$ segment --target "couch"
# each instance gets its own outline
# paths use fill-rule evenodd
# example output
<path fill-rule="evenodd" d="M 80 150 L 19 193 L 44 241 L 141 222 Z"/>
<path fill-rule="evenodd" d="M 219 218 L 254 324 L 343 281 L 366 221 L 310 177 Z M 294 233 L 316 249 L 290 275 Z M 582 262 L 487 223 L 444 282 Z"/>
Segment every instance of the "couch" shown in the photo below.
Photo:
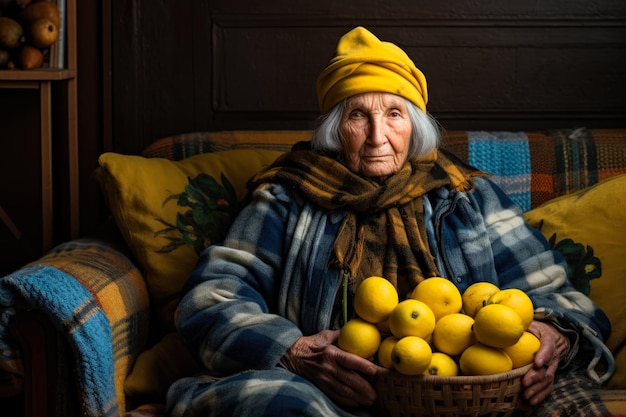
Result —
<path fill-rule="evenodd" d="M 110 416 L 160 414 L 168 385 L 177 378 L 198 372 L 201 368 L 174 330 L 173 316 L 182 286 L 201 249 L 222 239 L 245 193 L 245 181 L 297 141 L 309 139 L 310 131 L 233 131 L 188 133 L 160 139 L 138 155 L 103 154 L 94 175 L 102 189 L 111 217 L 102 232 L 63 243 L 37 260 L 0 279 L 0 396 L 23 395 L 26 416 L 63 415 Z M 617 360 L 616 374 L 605 384 L 607 391 L 620 394 L 606 397 L 613 414 L 625 414 L 626 364 L 626 302 L 626 261 L 626 247 L 623 236 L 626 226 L 626 129 L 595 129 L 575 128 L 528 132 L 496 131 L 448 131 L 443 134 L 443 146 L 474 165 L 492 174 L 495 181 L 525 210 L 528 222 L 542 231 L 553 247 L 565 254 L 575 286 L 587 294 L 603 308 L 613 323 L 613 333 L 607 343 Z"/>

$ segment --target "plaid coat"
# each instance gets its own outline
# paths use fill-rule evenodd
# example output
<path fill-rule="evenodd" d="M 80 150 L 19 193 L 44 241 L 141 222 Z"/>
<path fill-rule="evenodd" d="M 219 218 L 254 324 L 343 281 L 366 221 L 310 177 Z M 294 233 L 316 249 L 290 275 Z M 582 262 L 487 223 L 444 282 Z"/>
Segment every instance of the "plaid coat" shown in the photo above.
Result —
<path fill-rule="evenodd" d="M 257 369 L 259 379 L 269 380 L 267 373 L 276 370 L 284 353 L 299 337 L 340 326 L 336 297 L 341 284 L 340 271 L 328 267 L 334 240 L 344 213 L 321 211 L 288 188 L 270 183 L 258 188 L 233 225 L 223 245 L 210 247 L 205 250 L 189 280 L 176 317 L 180 332 L 198 353 L 210 376 L 209 381 L 220 378 L 219 383 L 208 383 L 206 378 L 188 378 L 174 385 L 168 398 L 173 415 L 181 415 L 189 406 L 204 408 L 217 414 L 231 412 L 236 403 L 242 407 L 236 415 L 263 415 L 264 407 L 278 397 L 284 405 L 286 394 L 272 384 L 272 395 L 238 384 L 236 389 L 216 394 L 229 381 L 242 385 L 241 378 L 255 380 Z M 603 344 L 610 332 L 610 324 L 604 313 L 587 297 L 573 288 L 567 278 L 564 259 L 551 249 L 541 234 L 527 225 L 522 212 L 499 188 L 486 178 L 475 178 L 475 190 L 465 193 L 455 193 L 443 188 L 432 191 L 424 201 L 429 244 L 441 274 L 454 282 L 461 291 L 476 281 L 490 281 L 502 288 L 520 288 L 528 293 L 536 308 L 536 318 L 553 322 L 570 337 L 572 349 L 564 365 L 578 355 L 589 364 L 588 374 L 598 381 L 594 368 L 601 357 L 612 368 L 614 359 Z M 325 411 L 315 410 L 310 415 L 344 414 L 328 400 L 324 400 Z M 292 375 L 285 379 L 282 368 L 276 378 L 289 387 Z M 316 403 L 325 396 L 316 391 Z"/>

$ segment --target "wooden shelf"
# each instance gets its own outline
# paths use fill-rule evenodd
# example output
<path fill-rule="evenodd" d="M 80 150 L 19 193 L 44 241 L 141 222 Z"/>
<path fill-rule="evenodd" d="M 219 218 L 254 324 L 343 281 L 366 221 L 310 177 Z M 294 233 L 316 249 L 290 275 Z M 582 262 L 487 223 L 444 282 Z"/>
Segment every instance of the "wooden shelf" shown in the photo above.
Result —
<path fill-rule="evenodd" d="M 22 190 L 20 198 L 27 204 L 39 206 L 41 215 L 41 233 L 29 233 L 29 249 L 38 256 L 50 250 L 56 241 L 67 236 L 73 238 L 79 235 L 79 196 L 77 119 L 78 121 L 77 96 L 76 42 L 76 0 L 62 0 L 65 7 L 65 34 L 66 68 L 40 68 L 33 70 L 14 69 L 10 70 L 0 70 L 0 98 L 5 90 L 21 90 L 18 95 L 28 96 L 32 93 L 25 90 L 37 91 L 38 110 L 33 108 L 28 117 L 34 123 L 38 122 L 39 155 L 28 156 L 32 150 L 25 150 L 21 168 L 26 169 L 31 168 L 40 172 L 39 187 L 39 196 L 30 190 Z M 24 219 L 19 225 L 10 218 L 16 211 L 14 207 L 12 214 L 3 210 L 0 217 L 0 226 L 4 231 L 2 244 L 7 246 L 20 244 L 21 231 L 27 229 Z M 0 153 L 21 136 L 21 131 L 29 131 L 29 136 L 33 136 L 32 128 L 19 127 L 19 123 L 9 117 L 0 115 L 0 125 L 8 134 L 3 134 L 0 143 Z M 12 161 L 6 158 L 4 169 L 8 172 L 19 167 L 11 166 Z M 6 200 L 0 198 L 0 210 Z M 38 251 L 34 247 L 40 241 Z M 55 207 L 62 210 L 54 212 Z"/>
<path fill-rule="evenodd" d="M 57 81 L 71 79 L 76 77 L 76 71 L 72 69 L 62 69 L 50 68 L 48 69 L 42 68 L 35 70 L 0 70 L 0 81 Z"/>

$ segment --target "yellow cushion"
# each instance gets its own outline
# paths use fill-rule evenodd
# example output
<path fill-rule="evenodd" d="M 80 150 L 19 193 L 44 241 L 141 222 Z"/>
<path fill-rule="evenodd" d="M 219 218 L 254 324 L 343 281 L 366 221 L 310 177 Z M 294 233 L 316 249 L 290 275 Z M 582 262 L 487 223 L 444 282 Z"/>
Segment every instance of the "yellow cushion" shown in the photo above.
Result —
<path fill-rule="evenodd" d="M 222 240 L 245 193 L 247 180 L 258 171 L 272 163 L 282 152 L 277 151 L 254 149 L 240 149 L 197 155 L 177 162 L 164 159 L 106 153 L 100 156 L 98 175 L 107 203 L 124 238 L 143 270 L 151 298 L 152 308 L 157 314 L 159 328 L 166 332 L 174 330 L 173 314 L 179 299 L 179 292 L 197 261 L 199 252 L 208 245 Z"/>
<path fill-rule="evenodd" d="M 544 235 L 562 250 L 568 251 L 576 261 L 581 262 L 581 268 L 573 275 L 573 280 L 578 288 L 585 292 L 586 278 L 592 278 L 588 294 L 604 311 L 612 322 L 612 333 L 606 344 L 616 356 L 617 372 L 607 386 L 611 388 L 626 388 L 626 307 L 626 246 L 624 236 L 626 229 L 626 175 L 620 175 L 602 181 L 594 186 L 581 191 L 554 199 L 537 208 L 526 213 L 526 217 L 531 225 L 541 230 Z M 600 278 L 593 278 L 601 273 Z"/>
<path fill-rule="evenodd" d="M 125 395 L 130 396 L 137 396 L 147 399 L 151 399 L 158 402 L 164 399 L 170 385 L 180 378 L 192 376 L 202 371 L 203 367 L 185 344 L 179 333 L 168 333 L 161 341 L 151 348 L 146 350 L 140 354 L 131 373 L 127 377 L 124 385 Z"/>

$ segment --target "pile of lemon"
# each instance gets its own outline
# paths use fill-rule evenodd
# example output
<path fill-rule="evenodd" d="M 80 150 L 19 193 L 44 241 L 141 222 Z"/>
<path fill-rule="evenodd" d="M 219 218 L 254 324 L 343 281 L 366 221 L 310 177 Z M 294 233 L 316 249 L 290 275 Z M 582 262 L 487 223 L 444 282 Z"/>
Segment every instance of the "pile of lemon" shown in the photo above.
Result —
<path fill-rule="evenodd" d="M 381 277 L 369 277 L 360 284 L 355 293 L 354 306 L 357 317 L 350 320 L 341 328 L 337 345 L 344 350 L 366 358 L 375 360 L 383 367 L 395 370 L 406 375 L 434 375 L 445 376 L 468 375 L 487 375 L 505 372 L 530 364 L 540 345 L 539 339 L 527 330 L 533 319 L 534 313 L 533 303 L 526 293 L 518 289 L 499 289 L 496 285 L 486 282 L 474 283 L 461 294 L 457 287 L 447 279 L 440 277 L 429 278 L 417 285 L 406 300 L 400 301 L 395 287 L 387 280 Z"/>

